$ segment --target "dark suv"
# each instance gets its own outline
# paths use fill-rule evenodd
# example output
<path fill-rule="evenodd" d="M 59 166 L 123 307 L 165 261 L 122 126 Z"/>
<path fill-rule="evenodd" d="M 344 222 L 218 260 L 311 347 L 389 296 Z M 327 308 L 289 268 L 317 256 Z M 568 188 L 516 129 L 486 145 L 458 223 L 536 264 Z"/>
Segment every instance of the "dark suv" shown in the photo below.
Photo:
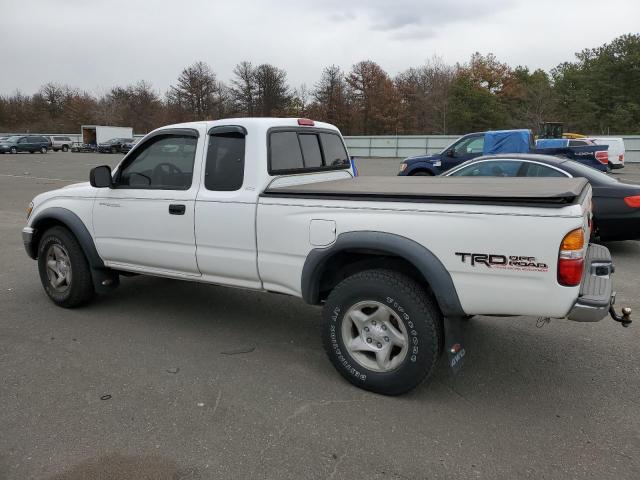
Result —
<path fill-rule="evenodd" d="M 37 151 L 41 153 L 47 153 L 51 147 L 51 143 L 49 139 L 43 136 L 35 135 L 20 135 L 16 136 L 12 136 L 7 139 L 0 142 L 0 153 L 10 153 L 27 152 L 34 153 Z"/>

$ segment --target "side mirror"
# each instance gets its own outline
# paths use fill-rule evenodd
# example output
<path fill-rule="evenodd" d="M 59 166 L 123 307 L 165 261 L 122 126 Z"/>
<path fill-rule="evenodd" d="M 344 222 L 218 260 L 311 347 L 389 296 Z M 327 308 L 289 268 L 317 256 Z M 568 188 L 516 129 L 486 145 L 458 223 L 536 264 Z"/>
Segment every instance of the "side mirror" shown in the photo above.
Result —
<path fill-rule="evenodd" d="M 449 157 L 455 157 L 455 150 L 453 148 L 446 151 L 446 155 Z"/>
<path fill-rule="evenodd" d="M 111 167 L 104 165 L 106 166 L 102 166 L 94 167 L 90 172 L 90 183 L 92 187 L 99 188 L 111 188 L 113 183 L 112 180 Z"/>

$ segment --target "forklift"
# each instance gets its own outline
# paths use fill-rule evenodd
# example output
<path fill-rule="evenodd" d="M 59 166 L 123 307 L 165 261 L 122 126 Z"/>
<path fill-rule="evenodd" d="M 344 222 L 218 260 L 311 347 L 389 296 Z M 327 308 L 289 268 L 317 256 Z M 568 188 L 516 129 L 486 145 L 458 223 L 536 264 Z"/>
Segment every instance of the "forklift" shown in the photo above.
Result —
<path fill-rule="evenodd" d="M 585 138 L 585 135 L 574 133 L 564 132 L 563 126 L 563 122 L 542 122 L 539 126 L 539 133 L 537 138 L 544 139 L 570 139 Z"/>

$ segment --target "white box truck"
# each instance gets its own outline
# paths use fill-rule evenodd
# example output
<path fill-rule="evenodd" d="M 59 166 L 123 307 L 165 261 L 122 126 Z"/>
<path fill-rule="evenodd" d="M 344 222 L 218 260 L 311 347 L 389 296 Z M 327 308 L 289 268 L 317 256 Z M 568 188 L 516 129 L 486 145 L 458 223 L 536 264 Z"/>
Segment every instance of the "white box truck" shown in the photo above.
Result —
<path fill-rule="evenodd" d="M 81 130 L 82 143 L 85 144 L 97 145 L 105 142 L 113 138 L 133 138 L 133 131 L 132 127 L 103 126 L 97 125 L 82 125 Z"/>

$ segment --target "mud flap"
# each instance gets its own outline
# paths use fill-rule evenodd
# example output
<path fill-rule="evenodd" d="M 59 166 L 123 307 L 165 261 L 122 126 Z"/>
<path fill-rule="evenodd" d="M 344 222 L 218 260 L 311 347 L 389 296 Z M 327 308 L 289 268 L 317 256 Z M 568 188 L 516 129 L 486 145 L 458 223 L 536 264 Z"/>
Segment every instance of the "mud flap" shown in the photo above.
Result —
<path fill-rule="evenodd" d="M 464 347 L 462 331 L 464 323 L 462 317 L 446 317 L 444 320 L 445 342 L 445 347 L 449 366 L 453 374 L 458 373 L 464 363 L 466 352 Z"/>

